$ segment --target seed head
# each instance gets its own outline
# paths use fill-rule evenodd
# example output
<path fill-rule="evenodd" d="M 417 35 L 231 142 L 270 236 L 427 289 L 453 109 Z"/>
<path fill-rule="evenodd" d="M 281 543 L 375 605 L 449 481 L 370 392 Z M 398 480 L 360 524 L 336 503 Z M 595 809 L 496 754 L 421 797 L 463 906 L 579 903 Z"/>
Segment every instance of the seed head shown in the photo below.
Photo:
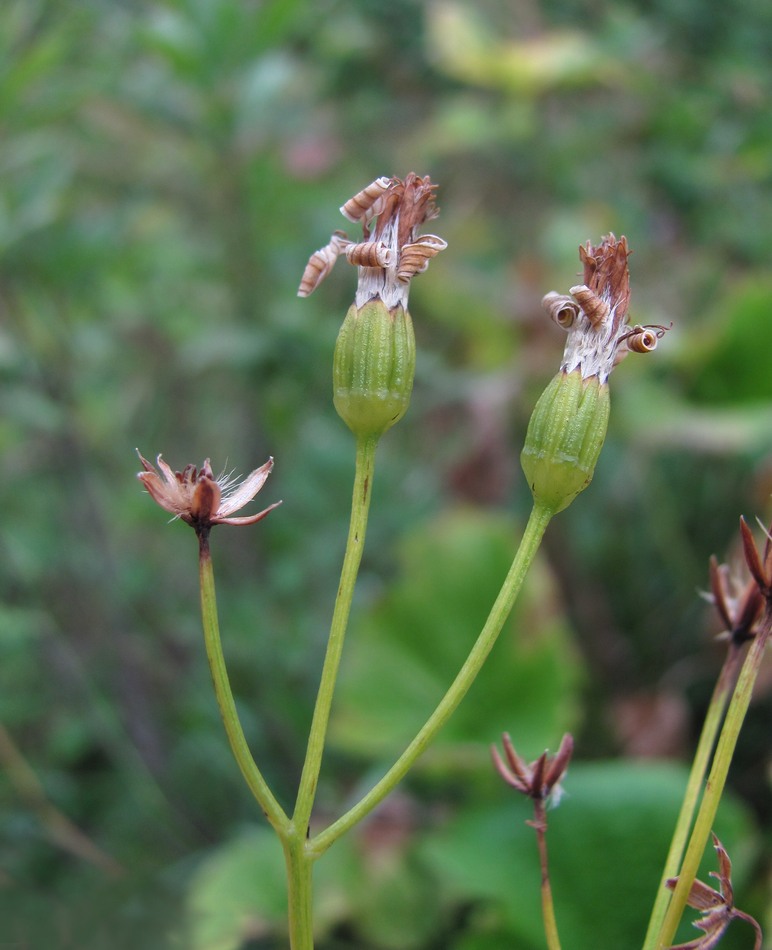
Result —
<path fill-rule="evenodd" d="M 527 764 L 516 751 L 508 734 L 504 733 L 502 737 L 507 763 L 504 762 L 495 746 L 490 747 L 495 767 L 504 780 L 519 792 L 535 800 L 545 802 L 551 797 L 556 804 L 562 794 L 560 784 L 567 770 L 573 751 L 573 738 L 569 733 L 565 734 L 555 755 L 551 757 L 546 750 L 536 761 Z"/>
<path fill-rule="evenodd" d="M 273 467 L 273 459 L 269 459 L 265 464 L 240 480 L 224 473 L 215 478 L 208 458 L 199 469 L 189 463 L 181 472 L 175 472 L 158 454 L 157 461 L 158 470 L 138 452 L 144 471 L 138 473 L 138 477 L 154 500 L 163 508 L 174 516 L 193 526 L 198 534 L 208 531 L 214 524 L 249 525 L 259 521 L 282 502 L 277 502 L 255 515 L 236 517 L 231 516 L 250 502 L 262 488 Z"/>
<path fill-rule="evenodd" d="M 427 269 L 429 261 L 448 245 L 442 238 L 429 234 L 419 235 L 419 227 L 439 214 L 435 202 L 436 185 L 432 184 L 429 176 L 423 177 L 410 173 L 404 179 L 380 177 L 346 202 L 339 210 L 349 221 L 362 223 L 363 239 L 359 242 L 349 240 L 344 232 L 336 230 L 327 244 L 310 257 L 297 292 L 300 297 L 308 296 L 328 274 L 341 254 L 359 268 L 359 281 L 354 304 L 358 309 L 374 298 L 380 298 L 390 311 L 401 305 L 406 310 L 410 280 Z"/>
<path fill-rule="evenodd" d="M 630 298 L 629 272 L 627 262 L 630 253 L 625 236 L 618 240 L 610 233 L 596 247 L 589 242 L 579 248 L 579 254 L 584 270 L 584 283 L 570 288 L 569 295 L 562 295 L 552 291 L 543 298 L 543 306 L 551 316 L 568 334 L 561 369 L 567 373 L 579 368 L 582 378 L 598 377 L 600 382 L 605 383 L 612 369 L 629 352 L 647 352 L 655 348 L 666 328 L 658 326 L 629 325 L 627 321 Z"/>

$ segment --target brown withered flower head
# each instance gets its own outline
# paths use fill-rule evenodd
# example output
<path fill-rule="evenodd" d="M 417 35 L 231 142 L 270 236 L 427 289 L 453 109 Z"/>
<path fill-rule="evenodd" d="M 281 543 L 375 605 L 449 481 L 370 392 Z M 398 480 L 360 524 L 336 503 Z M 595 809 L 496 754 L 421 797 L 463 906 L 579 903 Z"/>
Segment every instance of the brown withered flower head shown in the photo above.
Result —
<path fill-rule="evenodd" d="M 754 928 L 756 935 L 754 950 L 761 950 L 762 942 L 762 931 L 757 921 L 749 915 L 735 908 L 731 873 L 732 866 L 729 856 L 717 837 L 713 833 L 713 841 L 718 859 L 719 872 L 710 872 L 710 876 L 718 879 L 719 887 L 718 891 L 696 879 L 692 885 L 687 902 L 689 906 L 703 913 L 692 925 L 703 932 L 703 936 L 682 944 L 675 945 L 671 950 L 712 950 L 717 947 L 730 923 L 735 919 L 742 919 Z M 678 881 L 678 877 L 667 880 L 666 884 L 669 889 L 674 890 Z"/>
<path fill-rule="evenodd" d="M 557 804 L 562 794 L 561 782 L 567 770 L 573 751 L 573 738 L 569 733 L 565 734 L 555 755 L 551 757 L 546 751 L 532 763 L 526 763 L 516 751 L 508 733 L 503 733 L 502 740 L 507 762 L 504 762 L 495 746 L 490 747 L 495 767 L 505 782 L 526 796 L 540 802 L 551 800 L 552 804 Z"/>
<path fill-rule="evenodd" d="M 755 579 L 745 580 L 733 574 L 727 564 L 719 564 L 715 557 L 710 558 L 710 572 L 711 592 L 705 596 L 714 606 L 725 628 L 720 637 L 730 640 L 737 647 L 754 638 L 756 632 L 756 627 L 762 615 L 764 604 L 764 599 Z"/>
<path fill-rule="evenodd" d="M 144 470 L 137 475 L 153 499 L 165 510 L 194 527 L 199 534 L 208 531 L 214 524 L 249 525 L 259 521 L 282 502 L 275 503 L 257 514 L 233 518 L 233 514 L 252 501 L 265 483 L 273 467 L 273 458 L 269 460 L 242 480 L 223 474 L 215 478 L 208 458 L 199 469 L 189 463 L 182 472 L 174 472 L 159 454 L 157 458 L 157 469 L 138 452 Z"/>
<path fill-rule="evenodd" d="M 359 282 L 355 300 L 357 309 L 378 296 L 390 311 L 400 305 L 406 308 L 411 278 L 427 269 L 430 260 L 448 245 L 441 237 L 430 234 L 418 235 L 419 227 L 439 214 L 435 202 L 436 187 L 429 178 L 409 173 L 404 179 L 380 177 L 348 200 L 339 210 L 349 221 L 362 224 L 363 239 L 358 242 L 350 240 L 343 231 L 334 232 L 329 243 L 312 255 L 306 267 L 298 291 L 298 296 L 307 297 L 328 274 L 341 254 L 359 268 Z"/>
<path fill-rule="evenodd" d="M 627 261 L 630 253 L 624 235 L 618 240 L 610 232 L 597 247 L 588 242 L 578 249 L 584 272 L 584 283 L 570 288 L 569 296 L 551 292 L 543 298 L 543 305 L 554 321 L 568 333 L 561 369 L 567 373 L 579 368 L 584 379 L 596 376 L 605 384 L 612 369 L 629 352 L 648 352 L 654 349 L 667 328 L 656 326 L 628 325 L 630 295 L 629 274 Z"/>

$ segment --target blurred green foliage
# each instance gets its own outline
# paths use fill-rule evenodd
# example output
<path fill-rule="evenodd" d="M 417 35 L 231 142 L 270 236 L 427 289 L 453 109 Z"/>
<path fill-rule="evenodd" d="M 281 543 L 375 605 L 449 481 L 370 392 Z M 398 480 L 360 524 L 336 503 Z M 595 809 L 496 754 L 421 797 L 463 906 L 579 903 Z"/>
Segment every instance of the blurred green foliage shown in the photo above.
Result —
<path fill-rule="evenodd" d="M 772 378 L 769 372 L 772 233 L 772 7 L 765 0 L 592 3 L 344 0 L 3 0 L 0 16 L 0 440 L 9 499 L 1 525 L 0 721 L 8 732 L 0 777 L 0 915 L 4 939 L 20 947 L 189 947 L 281 947 L 280 890 L 252 846 L 255 810 L 223 739 L 200 643 L 194 536 L 153 507 L 135 482 L 135 446 L 178 467 L 211 456 L 214 467 L 248 471 L 273 454 L 277 468 L 263 495 L 285 505 L 253 531 L 218 530 L 213 541 L 226 654 L 250 743 L 287 807 L 294 795 L 345 536 L 353 461 L 350 437 L 331 409 L 331 345 L 352 295 L 355 275 L 342 263 L 309 301 L 294 296 L 306 259 L 341 223 L 336 207 L 374 177 L 415 171 L 439 181 L 446 252 L 414 284 L 411 302 L 420 353 L 412 410 L 380 447 L 373 514 L 320 805 L 333 816 L 385 766 L 460 658 L 530 504 L 517 459 L 531 405 L 556 368 L 563 341 L 538 308 L 543 292 L 575 284 L 578 244 L 613 229 L 632 245 L 633 320 L 674 326 L 652 358 L 631 358 L 613 374 L 611 431 L 591 488 L 551 526 L 542 562 L 476 696 L 379 822 L 333 848 L 319 910 L 324 947 L 539 947 L 532 911 L 536 872 L 518 870 L 533 842 L 514 803 L 491 775 L 483 750 L 504 729 L 534 755 L 572 727 L 580 759 L 619 758 L 615 765 L 576 766 L 578 808 L 585 774 L 595 775 L 597 808 L 630 817 L 629 837 L 592 839 L 593 821 L 561 805 L 551 841 L 559 877 L 583 835 L 625 878 L 618 898 L 587 870 L 581 900 L 557 889 L 558 917 L 609 906 L 637 927 L 653 898 L 651 822 L 659 778 L 626 762 L 627 755 L 688 756 L 720 659 L 714 624 L 694 592 L 707 586 L 707 555 L 732 556 L 739 513 L 770 519 Z M 744 910 L 762 909 L 769 850 L 769 686 L 751 709 L 732 781 L 751 816 L 733 825 Z M 382 729 L 392 670 L 401 674 L 393 723 Z M 233 929 L 250 894 L 239 860 L 256 882 L 249 926 Z M 65 814 L 99 853 L 56 822 Z M 632 886 L 639 848 L 647 855 L 638 891 Z M 220 896 L 204 884 L 220 863 Z"/>

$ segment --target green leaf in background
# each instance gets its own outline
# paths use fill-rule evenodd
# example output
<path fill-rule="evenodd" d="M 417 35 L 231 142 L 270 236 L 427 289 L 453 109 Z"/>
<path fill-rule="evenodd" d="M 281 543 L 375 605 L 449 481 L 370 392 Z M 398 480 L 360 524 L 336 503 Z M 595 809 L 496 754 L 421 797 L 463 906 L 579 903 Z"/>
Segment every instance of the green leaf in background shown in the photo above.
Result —
<path fill-rule="evenodd" d="M 772 283 L 766 275 L 757 274 L 751 279 L 730 285 L 705 316 L 705 345 L 696 344 L 700 361 L 693 360 L 691 396 L 703 404 L 736 406 L 745 403 L 762 403 L 767 405 L 772 399 L 772 377 L 769 371 L 769 355 L 772 350 L 772 321 L 768 318 L 772 308 Z"/>
<path fill-rule="evenodd" d="M 455 677 L 480 630 L 511 561 L 517 541 L 517 527 L 509 517 L 467 509 L 450 511 L 419 527 L 405 539 L 400 550 L 398 576 L 383 599 L 354 618 L 333 715 L 332 738 L 341 749 L 369 757 L 394 754 L 413 735 Z M 520 736 L 526 753 L 537 754 L 576 722 L 580 666 L 546 566 L 537 562 L 489 660 L 461 706 L 440 735 L 439 745 L 427 753 L 432 762 L 453 756 L 449 744 L 482 743 L 477 753 L 487 757 L 487 747 L 504 729 Z"/>

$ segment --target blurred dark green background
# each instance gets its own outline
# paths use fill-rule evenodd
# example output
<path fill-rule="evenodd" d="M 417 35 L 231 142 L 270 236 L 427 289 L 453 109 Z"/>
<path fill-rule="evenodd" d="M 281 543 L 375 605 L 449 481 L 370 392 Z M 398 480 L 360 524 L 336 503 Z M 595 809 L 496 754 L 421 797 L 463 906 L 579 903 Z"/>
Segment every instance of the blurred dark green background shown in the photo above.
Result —
<path fill-rule="evenodd" d="M 366 555 L 319 799 L 319 817 L 334 817 L 382 772 L 449 684 L 506 570 L 530 503 L 517 458 L 531 406 L 558 365 L 564 339 L 538 307 L 542 293 L 577 283 L 579 243 L 622 232 L 632 245 L 632 320 L 674 326 L 653 357 L 630 357 L 614 374 L 611 430 L 592 487 L 551 526 L 544 553 L 483 679 L 417 772 L 365 827 L 335 847 L 318 868 L 320 949 L 536 950 L 543 945 L 538 916 L 538 872 L 527 810 L 492 773 L 486 748 L 505 728 L 529 757 L 573 729 L 578 753 L 551 834 L 556 897 L 566 950 L 639 946 L 688 760 L 721 658 L 715 622 L 697 592 L 707 586 L 707 556 L 736 557 L 738 516 L 769 518 L 772 483 L 772 6 L 765 0 L 476 1 L 364 0 L 4 0 L 0 8 L 0 430 L 5 488 L 0 581 L 0 948 L 284 948 L 281 859 L 229 755 L 208 681 L 198 621 L 195 537 L 141 494 L 134 452 L 248 472 L 273 454 L 277 466 L 260 500 L 285 504 L 253 530 L 218 529 L 213 540 L 226 653 L 250 744 L 286 807 L 292 806 L 345 537 L 353 462 L 351 439 L 330 404 L 331 350 L 356 280 L 344 262 L 308 301 L 294 296 L 308 255 L 344 224 L 336 208 L 378 175 L 429 174 L 440 186 L 441 218 L 431 226 L 450 246 L 413 285 L 411 302 L 420 352 L 410 414 L 382 443 Z M 733 799 L 719 829 L 735 862 L 739 906 L 763 916 L 768 907 L 772 678 L 764 673 L 732 772 Z M 750 948 L 753 936 L 736 923 L 723 947 Z"/>

